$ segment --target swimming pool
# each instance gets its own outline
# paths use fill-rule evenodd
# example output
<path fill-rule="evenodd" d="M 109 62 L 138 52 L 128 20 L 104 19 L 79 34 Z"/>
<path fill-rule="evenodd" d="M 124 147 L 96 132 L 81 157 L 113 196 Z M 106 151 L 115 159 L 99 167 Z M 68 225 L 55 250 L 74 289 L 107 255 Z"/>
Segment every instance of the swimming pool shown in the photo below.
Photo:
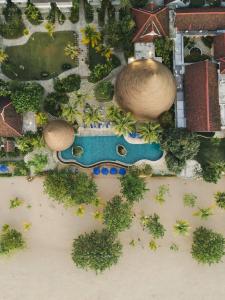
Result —
<path fill-rule="evenodd" d="M 115 136 L 76 136 L 73 146 L 65 150 L 58 153 L 58 157 L 62 162 L 67 163 L 74 163 L 81 166 L 86 167 L 92 167 L 100 163 L 107 162 L 117 163 L 123 165 L 128 166 L 132 165 L 141 160 L 145 160 L 156 161 L 162 157 L 163 153 L 161 149 L 159 144 L 131 144 L 126 141 L 123 136 Z M 72 150 L 74 146 L 79 146 L 83 148 L 84 152 L 80 157 L 73 155 Z M 126 150 L 126 155 L 122 156 L 118 154 L 117 149 L 118 145 L 122 145 Z"/>

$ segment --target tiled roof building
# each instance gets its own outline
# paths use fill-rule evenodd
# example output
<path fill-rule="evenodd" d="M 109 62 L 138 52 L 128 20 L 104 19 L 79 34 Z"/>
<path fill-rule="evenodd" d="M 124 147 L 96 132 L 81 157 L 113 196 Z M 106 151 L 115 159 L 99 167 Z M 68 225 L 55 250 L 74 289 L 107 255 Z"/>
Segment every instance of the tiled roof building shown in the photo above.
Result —
<path fill-rule="evenodd" d="M 184 83 L 184 87 L 186 106 L 186 110 L 187 128 L 192 131 L 199 132 L 205 132 L 218 131 L 221 129 L 220 112 L 219 102 L 218 87 L 218 83 L 217 64 L 211 62 L 207 60 L 200 62 L 191 64 L 186 66 L 185 70 Z"/>
<path fill-rule="evenodd" d="M 218 30 L 223 29 L 225 28 L 225 8 L 223 7 L 210 8 L 208 7 L 202 7 L 200 8 L 191 8 L 177 9 L 176 12 L 175 27 L 176 27 L 178 31 L 197 31 L 201 30 L 214 31 Z"/>
<path fill-rule="evenodd" d="M 16 111 L 11 102 L 8 98 L 4 97 L 0 97 L 0 136 L 3 137 L 17 137 L 22 135 L 22 118 Z"/>
<path fill-rule="evenodd" d="M 169 34 L 169 10 L 167 7 L 161 8 L 156 8 L 154 5 L 150 4 L 146 9 L 134 8 L 132 8 L 132 12 L 136 25 L 136 31 L 133 38 L 133 42 L 146 42 L 144 43 L 152 42 L 156 37 L 161 36 L 168 36 Z"/>

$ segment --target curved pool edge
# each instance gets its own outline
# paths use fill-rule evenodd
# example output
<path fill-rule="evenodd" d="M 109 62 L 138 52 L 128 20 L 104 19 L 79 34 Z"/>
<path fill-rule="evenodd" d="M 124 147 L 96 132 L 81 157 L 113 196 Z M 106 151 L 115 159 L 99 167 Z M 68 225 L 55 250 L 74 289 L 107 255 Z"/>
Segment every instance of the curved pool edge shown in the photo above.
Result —
<path fill-rule="evenodd" d="M 89 165 L 84 165 L 80 163 L 74 161 L 74 159 L 72 160 L 64 160 L 61 156 L 61 152 L 56 152 L 56 156 L 60 163 L 67 165 L 73 165 L 86 169 L 88 169 L 99 166 L 103 164 L 109 164 L 121 167 L 123 167 L 127 168 L 133 165 L 138 166 L 142 164 L 156 165 L 162 162 L 165 158 L 165 151 L 163 151 L 163 153 L 161 157 L 157 160 L 149 160 L 143 159 L 139 160 L 132 164 L 127 164 L 122 162 L 116 161 L 102 161 Z"/>

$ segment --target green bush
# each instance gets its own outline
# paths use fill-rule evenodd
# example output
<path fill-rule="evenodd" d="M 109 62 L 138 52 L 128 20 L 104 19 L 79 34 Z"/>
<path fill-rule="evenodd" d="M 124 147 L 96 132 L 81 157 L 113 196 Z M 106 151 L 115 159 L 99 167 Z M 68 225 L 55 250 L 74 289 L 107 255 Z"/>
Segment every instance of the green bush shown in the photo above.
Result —
<path fill-rule="evenodd" d="M 34 25 L 38 25 L 42 23 L 43 19 L 40 11 L 34 4 L 29 1 L 31 0 L 28 0 L 26 9 L 25 10 L 25 14 L 29 22 Z"/>
<path fill-rule="evenodd" d="M 168 152 L 165 157 L 166 162 L 168 170 L 176 174 L 182 173 L 181 172 L 184 168 L 186 164 L 186 161 L 183 159 L 179 159 L 174 155 L 172 153 Z"/>
<path fill-rule="evenodd" d="M 100 81 L 95 87 L 94 91 L 96 99 L 97 100 L 101 102 L 107 102 L 112 100 L 114 92 L 114 88 L 113 84 L 109 81 Z"/>
<path fill-rule="evenodd" d="M 64 93 L 52 92 L 54 93 L 49 93 L 46 97 L 44 101 L 44 110 L 52 115 L 57 117 L 61 116 L 62 111 L 61 108 L 61 104 L 63 104 L 68 103 L 69 99 L 69 97 Z"/>
<path fill-rule="evenodd" d="M 29 168 L 33 168 L 35 174 L 37 174 L 43 171 L 46 166 L 48 162 L 47 155 L 41 154 L 35 154 L 33 158 L 29 161 L 28 161 L 27 165 Z"/>
<path fill-rule="evenodd" d="M 9 96 L 11 93 L 9 86 L 10 85 L 6 82 L 0 79 L 0 96 Z"/>
<path fill-rule="evenodd" d="M 162 57 L 162 60 L 165 65 L 170 69 L 172 70 L 173 64 L 173 41 L 170 39 L 166 37 L 160 37 L 156 39 L 155 39 L 154 43 L 155 47 L 156 56 Z"/>
<path fill-rule="evenodd" d="M 8 226 L 10 225 L 5 224 L 3 227 L 3 228 L 0 235 L 0 255 L 9 255 L 18 250 L 24 249 L 25 247 L 25 242 L 23 238 L 21 233 L 14 229 L 12 229 Z"/>
<path fill-rule="evenodd" d="M 122 247 L 121 243 L 117 240 L 115 238 L 112 234 L 105 230 L 99 232 L 95 230 L 94 232 L 88 233 L 83 234 L 74 240 L 73 245 L 72 254 L 72 258 L 77 267 L 88 270 L 88 269 L 93 270 L 97 273 L 101 272 L 110 267 L 118 262 L 118 260 L 122 253 Z"/>
<path fill-rule="evenodd" d="M 145 216 L 141 218 L 141 222 L 145 229 L 146 227 L 148 231 L 155 239 L 162 238 L 164 235 L 166 230 L 162 224 L 160 223 L 159 219 L 160 219 L 158 215 L 157 214 L 153 214 L 155 215 Z"/>
<path fill-rule="evenodd" d="M 184 206 L 190 207 L 194 207 L 196 204 L 197 196 L 191 193 L 186 193 L 185 195 L 184 193 L 183 200 Z"/>
<path fill-rule="evenodd" d="M 224 162 L 209 162 L 201 165 L 202 170 L 200 173 L 200 174 L 206 182 L 208 182 L 217 183 L 220 178 L 221 178 L 222 174 L 222 173 L 225 169 L 225 165 Z"/>
<path fill-rule="evenodd" d="M 184 62 L 188 63 L 191 62 L 205 61 L 204 60 L 210 59 L 210 56 L 204 54 L 192 53 L 194 54 L 190 54 L 186 56 L 185 55 Z"/>
<path fill-rule="evenodd" d="M 80 89 L 80 85 L 81 81 L 80 75 L 74 74 L 68 76 L 67 77 L 60 80 L 61 79 L 56 79 L 54 83 L 54 89 L 57 91 L 55 92 L 63 93 L 72 92 Z"/>
<path fill-rule="evenodd" d="M 43 87 L 39 84 L 34 82 L 29 82 L 31 83 L 23 83 L 17 84 L 16 88 L 12 91 L 11 98 L 13 104 L 15 108 L 18 113 L 22 113 L 30 111 L 35 112 L 39 110 L 43 99 L 44 91 Z"/>
<path fill-rule="evenodd" d="M 25 26 L 22 19 L 22 13 L 18 6 L 10 0 L 7 0 L 7 3 L 2 12 L 4 16 L 5 20 L 5 22 L 1 24 L 0 22 L 0 33 L 4 38 L 9 39 L 15 39 L 20 37 L 23 36 L 23 32 L 25 28 Z"/>
<path fill-rule="evenodd" d="M 204 6 L 205 2 L 205 0 L 190 0 L 190 5 L 188 6 L 193 7 L 200 7 Z"/>
<path fill-rule="evenodd" d="M 44 146 L 44 142 L 43 140 L 42 133 L 40 132 L 35 133 L 31 132 L 27 132 L 21 137 L 16 138 L 16 144 L 19 150 L 22 154 L 25 154 L 31 152 L 35 149 L 36 149 L 40 148 Z"/>
<path fill-rule="evenodd" d="M 120 196 L 114 196 L 112 200 L 108 202 L 103 212 L 103 221 L 109 231 L 115 233 L 123 231 L 126 229 L 130 228 L 132 221 L 132 212 L 130 204 L 128 202 L 124 202 Z"/>
<path fill-rule="evenodd" d="M 213 44 L 214 37 L 212 36 L 202 36 L 201 39 L 205 46 L 211 49 Z"/>
<path fill-rule="evenodd" d="M 139 176 L 139 172 L 135 171 L 131 171 L 126 174 L 126 175 L 121 177 L 120 179 L 121 187 L 121 191 L 122 195 L 126 198 L 129 203 L 133 203 L 133 202 L 142 200 L 144 197 L 145 192 L 148 191 L 144 178 L 140 177 Z"/>
<path fill-rule="evenodd" d="M 225 241 L 224 237 L 220 234 L 208 229 L 204 227 L 200 227 L 195 230 L 193 234 L 192 252 L 192 257 L 200 263 L 207 264 L 219 263 L 225 253 Z"/>
<path fill-rule="evenodd" d="M 162 128 L 166 129 L 171 128 L 173 128 L 175 125 L 175 119 L 174 112 L 170 110 L 171 111 L 167 111 L 160 115 L 159 120 L 158 120 Z"/>
<path fill-rule="evenodd" d="M 54 171 L 48 172 L 44 180 L 44 190 L 47 195 L 51 198 L 59 203 L 63 203 L 67 206 L 73 206 L 77 204 L 87 203 L 91 203 L 95 201 L 97 197 L 97 187 L 93 179 L 89 177 L 86 173 L 80 173 L 76 174 L 68 170 L 64 170 L 60 171 L 56 170 Z"/>
<path fill-rule="evenodd" d="M 84 7 L 85 19 L 87 23 L 92 23 L 94 18 L 94 14 L 93 7 L 89 4 L 87 0 L 84 0 Z"/>
<path fill-rule="evenodd" d="M 73 23 L 77 23 L 79 20 L 79 0 L 72 0 L 72 6 L 71 8 L 69 20 Z"/>
<path fill-rule="evenodd" d="M 215 194 L 215 198 L 217 206 L 221 208 L 225 209 L 225 192 L 218 192 Z"/>

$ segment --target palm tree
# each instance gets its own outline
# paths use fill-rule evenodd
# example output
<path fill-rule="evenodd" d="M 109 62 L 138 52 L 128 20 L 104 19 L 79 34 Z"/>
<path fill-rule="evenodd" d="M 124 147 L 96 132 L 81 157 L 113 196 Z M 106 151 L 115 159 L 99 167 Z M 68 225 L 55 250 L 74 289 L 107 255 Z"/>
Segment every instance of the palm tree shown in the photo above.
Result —
<path fill-rule="evenodd" d="M 97 108 L 90 106 L 89 106 L 85 113 L 83 117 L 83 120 L 86 125 L 86 126 L 90 126 L 92 124 L 97 124 L 102 121 L 102 116 L 98 108 Z"/>
<path fill-rule="evenodd" d="M 159 123 L 158 122 L 150 121 L 152 122 L 141 124 L 140 127 L 139 126 L 138 131 L 141 136 L 144 140 L 145 142 L 150 143 L 158 143 L 160 140 L 160 136 L 162 132 L 162 129 Z"/>
<path fill-rule="evenodd" d="M 53 38 L 53 33 L 55 29 L 55 25 L 53 23 L 49 22 L 48 21 L 45 25 L 45 28 L 48 32 L 49 36 Z"/>
<path fill-rule="evenodd" d="M 110 59 L 112 56 L 112 51 L 110 47 L 106 47 L 104 46 L 102 50 L 101 55 L 102 56 L 106 58 L 106 60 L 110 60 Z"/>
<path fill-rule="evenodd" d="M 80 111 L 78 110 L 77 106 L 70 103 L 66 103 L 61 105 L 62 111 L 62 117 L 68 122 L 74 125 L 75 121 L 79 121 L 79 119 L 81 115 Z"/>
<path fill-rule="evenodd" d="M 121 135 L 126 135 L 135 131 L 135 125 L 136 123 L 131 113 L 127 113 L 121 112 L 120 115 L 116 116 L 118 117 L 114 119 L 113 123 L 113 127 L 116 133 L 116 134 Z"/>
<path fill-rule="evenodd" d="M 79 53 L 79 49 L 76 45 L 69 42 L 64 49 L 64 51 L 65 55 L 70 57 L 73 61 L 74 60 L 78 57 Z"/>
<path fill-rule="evenodd" d="M 199 216 L 201 219 L 206 220 L 211 216 L 213 215 L 213 210 L 212 212 L 213 207 L 211 206 L 212 207 L 204 208 L 199 208 L 199 210 L 193 214 L 195 216 Z"/>
<path fill-rule="evenodd" d="M 72 103 L 76 104 L 76 106 L 78 106 L 82 108 L 84 106 L 85 102 L 85 100 L 89 97 L 87 96 L 89 95 L 85 94 L 80 93 L 82 92 L 77 91 L 73 92 L 71 99 L 70 97 Z"/>
<path fill-rule="evenodd" d="M 92 48 L 95 48 L 97 46 L 101 39 L 101 34 L 97 31 L 95 26 L 93 25 L 88 25 L 83 29 L 81 29 L 81 31 L 83 35 L 82 42 L 84 45 L 88 45 L 90 44 Z"/>
<path fill-rule="evenodd" d="M 121 109 L 117 106 L 114 105 L 110 106 L 107 110 L 107 118 L 108 120 L 113 122 L 114 120 L 118 119 L 121 114 Z"/>
<path fill-rule="evenodd" d="M 3 49 L 0 49 L 0 63 L 2 63 L 7 60 L 8 56 L 4 51 Z"/>
<path fill-rule="evenodd" d="M 187 235 L 191 227 L 190 227 L 188 222 L 184 220 L 177 220 L 174 226 L 174 228 L 175 232 L 181 235 Z"/>

